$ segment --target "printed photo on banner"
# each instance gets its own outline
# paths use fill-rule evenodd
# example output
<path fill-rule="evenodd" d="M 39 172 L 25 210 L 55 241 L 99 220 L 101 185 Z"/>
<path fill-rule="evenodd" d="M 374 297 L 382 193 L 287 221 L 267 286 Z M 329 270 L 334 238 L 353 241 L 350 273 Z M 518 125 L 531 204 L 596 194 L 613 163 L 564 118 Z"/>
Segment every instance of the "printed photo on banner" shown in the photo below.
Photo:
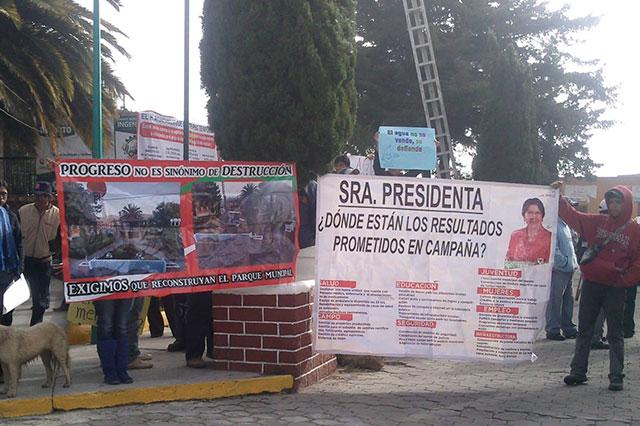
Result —
<path fill-rule="evenodd" d="M 550 258 L 551 240 L 552 232 L 544 227 L 545 209 L 544 203 L 538 198 L 534 197 L 525 200 L 522 206 L 521 214 L 525 224 L 525 228 L 517 229 L 511 234 L 508 248 L 505 259 L 505 267 L 510 268 L 516 268 L 521 267 L 527 264 L 536 265 L 548 263 Z"/>
<path fill-rule="evenodd" d="M 422 357 L 499 362 L 529 361 L 534 360 L 533 343 L 544 324 L 551 274 L 551 255 L 554 251 L 558 204 L 558 191 L 542 186 L 504 184 L 500 183 L 395 177 L 326 175 L 319 179 L 316 248 L 316 281 L 314 304 L 314 350 L 323 353 L 411 357 Z"/>
<path fill-rule="evenodd" d="M 108 182 L 100 181 L 82 182 L 64 182 L 63 187 L 66 225 L 68 229 L 69 265 L 71 278 L 103 277 L 183 271 L 185 267 L 184 251 L 180 230 L 180 186 L 179 182 L 163 183 L 139 182 Z"/>
<path fill-rule="evenodd" d="M 298 251 L 297 238 L 298 215 L 294 164 L 278 163 L 154 161 L 122 160 L 70 160 L 58 162 L 57 181 L 62 218 L 61 222 L 65 299 L 70 302 L 112 298 L 163 296 L 168 294 L 287 283 L 295 280 L 295 264 Z"/>
<path fill-rule="evenodd" d="M 409 170 L 431 170 L 436 168 L 436 161 L 435 130 L 431 128 L 409 127 L 396 127 L 380 126 L 378 132 L 378 149 L 381 167 L 388 169 Z"/>
<path fill-rule="evenodd" d="M 198 182 L 192 188 L 193 210 L 193 227 L 199 266 L 203 270 L 215 268 L 235 266 L 291 263 L 296 255 L 296 237 L 295 233 L 296 215 L 292 181 L 277 181 L 265 182 L 258 180 L 243 180 L 241 181 L 227 181 L 220 184 L 216 182 Z"/>

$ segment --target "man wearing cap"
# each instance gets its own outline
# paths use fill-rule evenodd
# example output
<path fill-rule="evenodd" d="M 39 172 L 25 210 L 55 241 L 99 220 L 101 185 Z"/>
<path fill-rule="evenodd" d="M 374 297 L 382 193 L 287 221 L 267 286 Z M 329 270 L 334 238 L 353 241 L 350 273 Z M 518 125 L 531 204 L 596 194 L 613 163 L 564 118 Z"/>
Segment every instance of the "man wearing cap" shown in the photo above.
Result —
<path fill-rule="evenodd" d="M 616 186 L 604 194 L 609 214 L 587 214 L 576 211 L 565 198 L 561 197 L 559 205 L 559 215 L 565 222 L 588 242 L 589 246 L 581 262 L 583 280 L 579 313 L 579 327 L 570 374 L 564 378 L 564 382 L 571 386 L 585 383 L 587 379 L 588 360 L 595 323 L 600 309 L 604 309 L 608 326 L 608 335 L 610 364 L 609 373 L 609 390 L 618 391 L 623 389 L 624 340 L 622 330 L 622 322 L 626 288 L 635 285 L 640 279 L 640 226 L 631 220 L 632 206 L 632 192 L 625 186 Z M 552 187 L 559 188 L 561 183 L 553 183 Z"/>
<path fill-rule="evenodd" d="M 22 229 L 24 257 L 24 274 L 29 284 L 32 298 L 32 314 L 30 324 L 32 326 L 43 321 L 44 313 L 49 306 L 49 288 L 50 284 L 52 252 L 51 247 L 53 243 L 59 236 L 60 217 L 58 208 L 52 204 L 53 196 L 51 184 L 47 182 L 42 181 L 36 183 L 34 192 L 35 196 L 35 202 L 21 207 L 19 213 Z"/>

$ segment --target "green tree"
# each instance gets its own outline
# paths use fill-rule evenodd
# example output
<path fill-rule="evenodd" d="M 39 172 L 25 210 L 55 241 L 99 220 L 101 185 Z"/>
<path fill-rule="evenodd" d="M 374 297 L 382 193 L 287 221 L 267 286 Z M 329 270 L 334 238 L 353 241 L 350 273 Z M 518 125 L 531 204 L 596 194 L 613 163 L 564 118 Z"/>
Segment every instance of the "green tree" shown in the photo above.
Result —
<path fill-rule="evenodd" d="M 357 17 L 357 50 L 356 83 L 358 94 L 358 108 L 357 121 L 353 137 L 348 145 L 351 151 L 362 154 L 374 144 L 372 136 L 380 125 L 400 126 L 425 126 L 425 118 L 408 34 L 402 0 L 358 0 Z"/>
<path fill-rule="evenodd" d="M 65 182 L 64 187 L 65 217 L 68 225 L 96 225 L 97 221 L 97 215 L 101 210 L 101 205 L 96 200 L 92 192 L 86 189 L 82 184 L 75 182 Z"/>
<path fill-rule="evenodd" d="M 72 126 L 87 144 L 91 144 L 92 74 L 92 13 L 71 0 L 0 0 L 0 138 L 8 142 L 24 144 L 27 152 L 31 151 L 37 139 L 37 129 L 42 128 L 55 139 L 61 126 Z M 105 135 L 110 136 L 110 123 L 116 110 L 116 99 L 128 94 L 124 86 L 114 75 L 110 64 L 113 60 L 113 49 L 128 57 L 127 53 L 117 42 L 116 37 L 120 30 L 103 20 L 102 40 L 103 65 L 103 112 Z M 109 0 L 115 8 L 120 7 L 120 0 Z"/>
<path fill-rule="evenodd" d="M 567 7 L 552 12 L 546 3 L 539 0 L 434 0 L 427 3 L 427 10 L 453 142 L 475 149 L 485 117 L 483 109 L 493 95 L 489 84 L 492 55 L 488 50 L 490 34 L 494 34 L 502 46 L 512 42 L 522 62 L 530 65 L 535 96 L 536 122 L 542 153 L 540 179 L 546 182 L 561 174 L 590 175 L 597 166 L 590 158 L 586 143 L 593 129 L 607 127 L 612 123 L 603 119 L 604 107 L 615 102 L 615 90 L 603 83 L 601 63 L 588 63 L 567 52 L 566 47 L 575 40 L 581 31 L 595 28 L 599 19 L 590 16 L 573 18 L 567 17 Z M 425 120 L 417 115 L 423 114 L 410 44 L 401 0 L 358 0 L 358 34 L 362 39 L 358 45 L 357 85 L 359 94 L 359 113 L 356 134 L 364 136 L 353 143 L 360 147 L 371 146 L 370 130 L 381 124 L 398 123 L 394 111 L 384 112 L 384 106 L 393 95 L 406 94 L 398 98 L 397 112 L 411 125 L 418 119 L 424 126 Z M 397 69 L 394 80 L 388 77 Z"/>
<path fill-rule="evenodd" d="M 517 183 L 539 183 L 540 154 L 536 124 L 535 95 L 533 91 L 530 68 L 522 62 L 512 45 L 508 45 L 505 49 L 499 48 L 497 40 L 492 38 L 490 50 L 493 59 L 491 68 L 487 70 L 489 77 L 488 87 L 492 94 L 487 100 L 482 109 L 483 119 L 481 123 L 477 147 L 477 155 L 474 160 L 473 168 L 474 178 L 478 180 L 510 182 Z"/>
<path fill-rule="evenodd" d="M 204 3 L 203 38 L 201 43 L 202 83 L 210 98 L 208 104 L 209 120 L 216 133 L 216 139 L 226 160 L 296 161 L 301 184 L 311 176 L 325 172 L 334 156 L 340 153 L 352 132 L 356 110 L 356 94 L 354 82 L 355 50 L 355 0 L 275 0 L 265 1 L 243 0 L 211 0 Z"/>
<path fill-rule="evenodd" d="M 205 208 L 213 214 L 216 215 L 220 214 L 222 200 L 222 196 L 219 185 L 215 182 L 198 182 L 193 185 L 192 193 L 194 213 L 197 207 Z"/>
<path fill-rule="evenodd" d="M 158 204 L 152 213 L 150 220 L 151 225 L 158 227 L 166 228 L 171 226 L 171 220 L 174 219 L 180 218 L 180 207 L 179 203 L 169 202 L 162 202 Z"/>

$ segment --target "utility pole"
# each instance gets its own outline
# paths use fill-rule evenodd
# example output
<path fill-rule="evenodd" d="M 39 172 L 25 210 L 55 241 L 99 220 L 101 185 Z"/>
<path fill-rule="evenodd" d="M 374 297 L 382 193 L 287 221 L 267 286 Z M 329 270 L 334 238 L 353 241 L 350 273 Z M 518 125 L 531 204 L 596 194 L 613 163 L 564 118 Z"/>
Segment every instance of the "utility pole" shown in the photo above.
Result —
<path fill-rule="evenodd" d="M 189 161 L 189 0 L 185 0 L 184 19 L 184 109 L 183 132 L 183 158 L 185 161 Z"/>
<path fill-rule="evenodd" d="M 102 158 L 102 88 L 101 65 L 101 40 L 100 17 L 100 0 L 94 0 L 93 15 L 93 75 L 92 98 L 92 157 L 98 159 Z"/>

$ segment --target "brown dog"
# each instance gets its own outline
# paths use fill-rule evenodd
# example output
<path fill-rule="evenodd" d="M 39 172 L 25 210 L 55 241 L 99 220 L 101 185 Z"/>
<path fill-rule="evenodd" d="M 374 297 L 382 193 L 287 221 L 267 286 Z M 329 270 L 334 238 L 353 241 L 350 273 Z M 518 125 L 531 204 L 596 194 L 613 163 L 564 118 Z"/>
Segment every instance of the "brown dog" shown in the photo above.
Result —
<path fill-rule="evenodd" d="M 5 387 L 4 393 L 10 398 L 16 396 L 17 385 L 22 366 L 40 355 L 46 370 L 46 380 L 42 387 L 50 387 L 57 372 L 57 367 L 61 366 L 65 376 L 64 388 L 70 386 L 71 381 L 70 376 L 68 345 L 66 335 L 63 329 L 51 322 L 44 322 L 28 328 L 21 328 L 0 326 L 0 364 L 4 375 Z"/>

